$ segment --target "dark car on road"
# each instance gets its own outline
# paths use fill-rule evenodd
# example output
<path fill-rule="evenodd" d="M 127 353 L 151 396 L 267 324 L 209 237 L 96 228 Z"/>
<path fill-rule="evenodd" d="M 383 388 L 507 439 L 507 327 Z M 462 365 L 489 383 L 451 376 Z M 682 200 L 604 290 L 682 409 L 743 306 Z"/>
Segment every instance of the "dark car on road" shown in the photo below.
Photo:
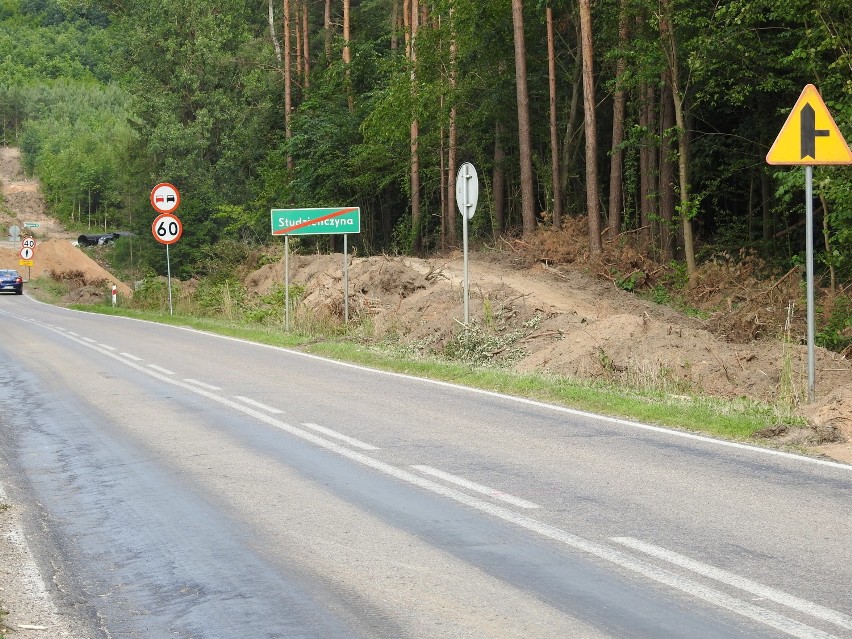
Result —
<path fill-rule="evenodd" d="M 18 295 L 21 295 L 23 291 L 23 280 L 21 275 L 16 270 L 6 269 L 2 269 L 0 272 L 0 292 L 13 292 Z"/>

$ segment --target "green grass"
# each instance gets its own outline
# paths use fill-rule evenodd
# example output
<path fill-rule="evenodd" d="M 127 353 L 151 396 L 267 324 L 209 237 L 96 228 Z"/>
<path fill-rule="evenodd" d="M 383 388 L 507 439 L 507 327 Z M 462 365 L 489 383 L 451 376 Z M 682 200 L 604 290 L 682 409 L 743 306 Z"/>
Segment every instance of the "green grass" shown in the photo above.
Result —
<path fill-rule="evenodd" d="M 141 311 L 106 305 L 80 305 L 77 310 L 130 317 L 180 326 L 265 344 L 296 349 L 329 358 L 387 371 L 453 383 L 595 413 L 735 440 L 748 440 L 758 430 L 781 423 L 804 424 L 803 420 L 784 407 L 765 404 L 744 398 L 727 400 L 687 393 L 674 394 L 662 391 L 626 387 L 605 382 L 570 378 L 549 374 L 522 374 L 492 366 L 476 366 L 432 356 L 418 356 L 398 348 L 364 343 L 353 337 L 355 331 L 341 335 L 285 333 L 282 326 L 266 326 L 179 314 Z"/>

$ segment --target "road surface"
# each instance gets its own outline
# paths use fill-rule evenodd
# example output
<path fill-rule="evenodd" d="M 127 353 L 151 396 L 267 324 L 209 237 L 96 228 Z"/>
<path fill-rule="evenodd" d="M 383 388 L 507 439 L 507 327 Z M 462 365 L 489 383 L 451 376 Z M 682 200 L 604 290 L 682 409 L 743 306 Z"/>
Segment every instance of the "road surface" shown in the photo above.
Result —
<path fill-rule="evenodd" d="M 521 638 L 852 637 L 852 467 L 698 437 L 445 384 L 425 381 L 180 328 L 56 308 L 21 296 L 0 297 L 0 471 L 0 489 L 30 506 L 25 529 L 45 583 L 59 609 L 75 616 L 92 637 Z"/>

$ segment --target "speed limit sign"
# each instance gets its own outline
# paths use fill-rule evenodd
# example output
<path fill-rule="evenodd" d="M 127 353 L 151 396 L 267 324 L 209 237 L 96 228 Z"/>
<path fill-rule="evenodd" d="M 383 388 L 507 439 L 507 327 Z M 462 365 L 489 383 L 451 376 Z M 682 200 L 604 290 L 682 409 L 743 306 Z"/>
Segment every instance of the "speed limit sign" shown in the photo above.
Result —
<path fill-rule="evenodd" d="M 23 239 L 21 243 L 23 249 L 24 248 L 34 249 L 36 245 L 36 241 L 34 238 L 28 237 Z"/>
<path fill-rule="evenodd" d="M 180 220 L 175 214 L 165 213 L 158 216 L 152 223 L 152 233 L 155 239 L 162 244 L 169 245 L 176 243 L 181 238 L 183 230 L 182 224 Z"/>

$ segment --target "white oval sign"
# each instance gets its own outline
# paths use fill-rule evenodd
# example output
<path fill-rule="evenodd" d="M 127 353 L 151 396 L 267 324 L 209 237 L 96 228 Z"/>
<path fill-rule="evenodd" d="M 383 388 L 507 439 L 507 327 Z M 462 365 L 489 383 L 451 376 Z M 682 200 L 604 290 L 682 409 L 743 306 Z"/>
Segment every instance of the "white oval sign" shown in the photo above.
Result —
<path fill-rule="evenodd" d="M 475 167 L 470 163 L 465 163 L 461 165 L 457 174 L 456 189 L 456 202 L 461 214 L 469 220 L 473 217 L 477 205 L 479 190 L 478 176 Z"/>

